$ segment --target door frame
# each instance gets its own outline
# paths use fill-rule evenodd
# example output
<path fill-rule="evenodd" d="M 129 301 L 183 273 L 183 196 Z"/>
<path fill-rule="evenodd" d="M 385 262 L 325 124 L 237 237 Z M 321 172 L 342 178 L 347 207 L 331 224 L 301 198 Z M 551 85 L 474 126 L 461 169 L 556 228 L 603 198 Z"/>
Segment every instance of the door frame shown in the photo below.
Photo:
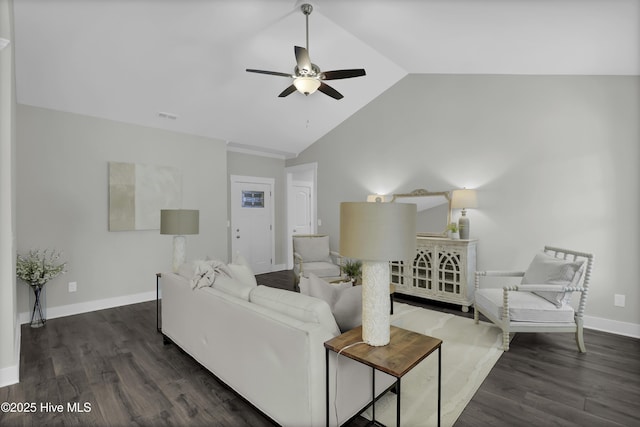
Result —
<path fill-rule="evenodd" d="M 317 231 L 317 177 L 317 162 L 303 164 L 287 167 L 285 168 L 286 182 L 286 205 L 287 209 L 286 232 L 285 234 L 286 238 L 285 246 L 287 255 L 286 262 L 287 269 L 293 269 L 293 246 L 292 241 L 293 231 L 293 204 L 291 196 L 292 192 L 293 182 L 299 180 L 296 176 L 301 174 L 310 175 L 311 179 L 305 178 L 301 180 L 312 182 L 312 187 L 310 217 L 311 223 L 311 233 L 316 235 Z"/>
<path fill-rule="evenodd" d="M 233 262 L 235 254 L 233 252 L 233 235 L 234 213 L 233 198 L 231 193 L 235 183 L 244 183 L 265 184 L 269 186 L 271 198 L 270 209 L 271 223 L 270 232 L 271 268 L 272 272 L 275 264 L 275 229 L 274 225 L 275 219 L 275 178 L 258 177 L 239 175 L 230 175 L 229 190 L 230 215 L 229 232 L 230 252 L 229 262 Z"/>

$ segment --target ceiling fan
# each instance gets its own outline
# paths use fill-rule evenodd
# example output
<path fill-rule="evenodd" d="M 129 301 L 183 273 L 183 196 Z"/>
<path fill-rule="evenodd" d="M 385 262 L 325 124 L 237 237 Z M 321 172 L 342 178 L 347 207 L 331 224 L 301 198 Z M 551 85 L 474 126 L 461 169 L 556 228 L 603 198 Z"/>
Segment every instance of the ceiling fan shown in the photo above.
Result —
<path fill-rule="evenodd" d="M 281 97 L 286 97 L 297 90 L 305 95 L 311 94 L 318 90 L 331 97 L 338 100 L 343 98 L 342 94 L 324 82 L 326 80 L 334 80 L 365 76 L 366 74 L 365 69 L 347 69 L 322 72 L 316 64 L 311 63 L 308 49 L 309 43 L 309 16 L 314 8 L 309 4 L 303 4 L 300 9 L 306 18 L 306 47 L 295 46 L 294 51 L 297 64 L 294 69 L 294 74 L 254 69 L 246 69 L 247 72 L 258 73 L 293 78 L 293 83 L 278 95 Z"/>

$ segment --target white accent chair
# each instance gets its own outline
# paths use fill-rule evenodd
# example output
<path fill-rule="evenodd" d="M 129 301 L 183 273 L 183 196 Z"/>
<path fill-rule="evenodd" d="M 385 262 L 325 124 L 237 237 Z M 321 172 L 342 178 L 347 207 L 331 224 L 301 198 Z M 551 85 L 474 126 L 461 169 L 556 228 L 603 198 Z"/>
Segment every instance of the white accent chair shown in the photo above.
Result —
<path fill-rule="evenodd" d="M 593 261 L 592 254 L 548 246 L 544 246 L 544 251 L 535 256 L 527 271 L 475 271 L 474 320 L 478 323 L 480 313 L 503 330 L 503 350 L 509 351 L 510 332 L 574 332 L 579 352 L 586 352 L 583 336 L 583 319 Z M 480 288 L 480 278 L 489 276 L 498 277 L 522 277 L 521 284 L 494 288 Z M 574 292 L 580 292 L 577 311 L 568 303 Z"/>
<path fill-rule="evenodd" d="M 317 277 L 326 278 L 338 278 L 342 277 L 342 258 L 338 252 L 331 251 L 329 245 L 329 235 L 314 234 L 312 235 L 299 235 L 293 236 L 294 266 L 294 272 L 297 278 L 301 276 L 308 277 L 308 273 L 314 273 Z"/>

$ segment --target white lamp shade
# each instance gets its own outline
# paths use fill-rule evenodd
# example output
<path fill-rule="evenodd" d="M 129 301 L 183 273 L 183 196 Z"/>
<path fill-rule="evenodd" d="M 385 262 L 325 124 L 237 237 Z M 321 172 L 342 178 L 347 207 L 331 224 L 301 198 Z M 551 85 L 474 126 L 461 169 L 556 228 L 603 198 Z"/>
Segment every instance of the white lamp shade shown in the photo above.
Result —
<path fill-rule="evenodd" d="M 452 200 L 451 204 L 452 208 L 463 208 L 461 209 L 470 208 L 476 208 L 478 204 L 477 201 L 477 195 L 476 190 L 468 189 L 462 189 L 460 190 L 454 190 L 452 196 Z"/>
<path fill-rule="evenodd" d="M 192 210 L 178 209 L 176 210 L 161 210 L 160 234 L 175 235 L 182 235 L 199 234 L 199 210 Z"/>
<path fill-rule="evenodd" d="M 306 95 L 314 93 L 320 86 L 321 82 L 317 78 L 307 77 L 299 77 L 294 80 L 294 85 L 298 91 Z"/>
<path fill-rule="evenodd" d="M 416 204 L 390 203 L 342 202 L 340 209 L 340 252 L 342 256 L 357 259 L 371 261 L 390 261 L 411 259 L 415 256 L 416 228 Z"/>

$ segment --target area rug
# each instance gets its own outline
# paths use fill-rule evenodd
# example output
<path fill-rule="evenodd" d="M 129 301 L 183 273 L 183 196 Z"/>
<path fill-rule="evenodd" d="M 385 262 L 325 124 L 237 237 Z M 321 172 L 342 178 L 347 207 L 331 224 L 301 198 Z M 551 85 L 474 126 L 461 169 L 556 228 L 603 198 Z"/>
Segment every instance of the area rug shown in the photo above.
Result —
<path fill-rule="evenodd" d="M 428 310 L 400 303 L 394 303 L 394 313 L 391 323 L 399 327 L 442 339 L 442 383 L 441 426 L 452 426 L 471 399 L 503 352 L 501 348 L 502 340 L 501 330 L 493 325 L 485 322 L 476 325 L 472 319 L 445 313 Z M 437 352 L 429 356 L 403 377 L 401 383 L 401 424 L 408 426 L 437 426 Z M 388 426 L 396 426 L 396 394 L 388 393 L 376 403 L 376 420 Z M 362 416 L 371 420 L 371 407 Z"/>

